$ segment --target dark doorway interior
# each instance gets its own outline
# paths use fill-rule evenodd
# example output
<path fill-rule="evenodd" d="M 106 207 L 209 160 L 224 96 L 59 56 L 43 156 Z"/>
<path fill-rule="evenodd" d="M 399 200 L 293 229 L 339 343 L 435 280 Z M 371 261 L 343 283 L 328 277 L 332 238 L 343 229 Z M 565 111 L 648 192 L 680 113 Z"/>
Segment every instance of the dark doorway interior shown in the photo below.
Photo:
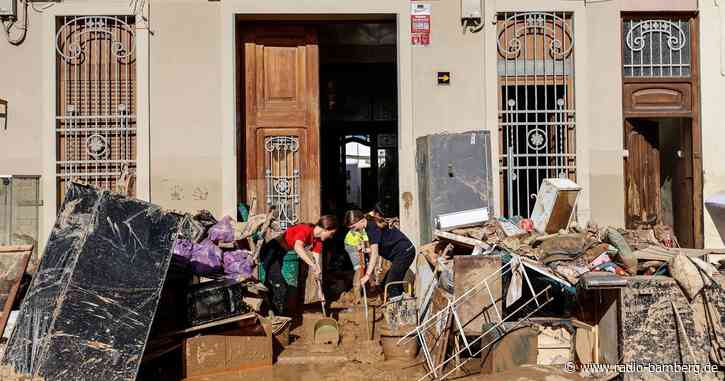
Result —
<path fill-rule="evenodd" d="M 627 213 L 627 227 L 632 228 L 661 224 L 672 225 L 681 247 L 694 247 L 694 225 L 692 155 L 692 124 L 690 118 L 631 118 L 626 120 L 626 147 L 628 154 L 626 161 L 627 177 L 626 181 Z"/>
<path fill-rule="evenodd" d="M 377 22 L 373 23 L 348 23 L 328 24 L 319 26 L 320 46 L 320 89 L 322 213 L 336 213 L 341 217 L 349 208 L 357 208 L 368 211 L 376 207 L 387 216 L 398 215 L 397 94 L 396 49 L 396 31 L 394 22 Z"/>
<path fill-rule="evenodd" d="M 341 220 L 347 210 L 355 208 L 367 212 L 377 207 L 385 216 L 398 216 L 398 131 L 396 47 L 397 33 L 394 21 L 324 23 L 317 25 L 320 57 L 320 130 L 321 214 L 335 214 Z M 328 297 L 333 301 L 341 292 L 352 287 L 351 264 L 344 250 L 343 239 L 348 230 L 343 227 L 326 247 L 328 251 L 326 267 Z"/>

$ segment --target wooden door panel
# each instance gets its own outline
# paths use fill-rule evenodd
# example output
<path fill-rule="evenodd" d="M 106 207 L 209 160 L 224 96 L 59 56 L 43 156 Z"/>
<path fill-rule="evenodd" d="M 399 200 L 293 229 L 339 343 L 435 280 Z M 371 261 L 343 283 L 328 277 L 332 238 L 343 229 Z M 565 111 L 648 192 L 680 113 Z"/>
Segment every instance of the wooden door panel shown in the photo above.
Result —
<path fill-rule="evenodd" d="M 632 228 L 642 225 L 652 225 L 662 220 L 661 205 L 660 172 L 660 161 L 658 143 L 658 128 L 656 123 L 640 120 L 636 121 L 626 120 L 626 148 L 629 152 L 629 156 L 625 161 L 626 177 L 625 181 L 626 189 L 627 214 L 626 219 L 627 227 Z"/>
<path fill-rule="evenodd" d="M 676 157 L 674 162 L 672 187 L 674 230 L 681 247 L 694 248 L 695 244 L 694 225 L 695 217 L 693 185 L 692 160 L 692 144 L 691 121 L 688 119 L 683 121 L 680 127 L 680 145 L 681 157 Z"/>
<path fill-rule="evenodd" d="M 250 26 L 243 32 L 244 46 L 245 143 L 246 184 L 248 203 L 257 198 L 257 212 L 262 212 L 271 206 L 276 206 L 281 215 L 281 223 L 285 218 L 288 224 L 304 221 L 314 221 L 319 215 L 320 203 L 319 138 L 319 54 L 313 29 L 301 27 L 260 27 Z"/>

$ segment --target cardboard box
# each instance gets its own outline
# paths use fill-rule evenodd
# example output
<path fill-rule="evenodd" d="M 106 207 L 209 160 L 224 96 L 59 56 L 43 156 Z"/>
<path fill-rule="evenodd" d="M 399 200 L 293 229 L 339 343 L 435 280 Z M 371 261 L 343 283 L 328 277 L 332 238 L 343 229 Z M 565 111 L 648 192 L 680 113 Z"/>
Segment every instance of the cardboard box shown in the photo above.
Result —
<path fill-rule="evenodd" d="M 272 336 L 268 334 L 261 328 L 253 333 L 257 336 L 243 336 L 246 332 L 239 330 L 210 335 L 204 335 L 185 339 L 184 344 L 183 360 L 184 378 L 189 379 L 216 374 L 231 373 L 241 370 L 269 366 L 273 364 L 273 357 Z"/>

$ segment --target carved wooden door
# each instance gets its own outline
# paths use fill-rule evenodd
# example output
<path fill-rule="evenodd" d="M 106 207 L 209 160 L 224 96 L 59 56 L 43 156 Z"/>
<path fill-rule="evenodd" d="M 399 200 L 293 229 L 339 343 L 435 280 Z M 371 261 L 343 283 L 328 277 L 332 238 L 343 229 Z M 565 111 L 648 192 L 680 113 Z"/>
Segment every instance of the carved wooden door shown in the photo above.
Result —
<path fill-rule="evenodd" d="M 243 53 L 243 78 L 245 161 L 245 181 L 247 201 L 257 200 L 257 212 L 262 212 L 271 207 L 276 207 L 281 224 L 285 227 L 299 222 L 315 221 L 320 215 L 319 110 L 319 56 L 315 30 L 301 26 L 262 27 L 249 27 L 242 32 L 244 46 Z"/>

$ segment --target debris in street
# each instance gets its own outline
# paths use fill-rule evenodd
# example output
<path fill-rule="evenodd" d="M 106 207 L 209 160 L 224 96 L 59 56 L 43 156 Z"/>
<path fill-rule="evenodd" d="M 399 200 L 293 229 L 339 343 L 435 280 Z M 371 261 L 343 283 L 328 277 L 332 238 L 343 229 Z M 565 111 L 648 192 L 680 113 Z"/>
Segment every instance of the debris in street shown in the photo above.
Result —
<path fill-rule="evenodd" d="M 571 220 L 572 220 L 581 187 L 569 179 L 559 178 L 553 179 L 543 179 L 536 200 L 531 216 L 534 228 L 541 233 L 555 233 L 563 229 L 567 229 Z"/>
<path fill-rule="evenodd" d="M 251 325 L 241 327 L 235 330 L 227 331 L 222 335 L 202 335 L 189 338 L 184 341 L 184 374 L 187 379 L 231 373 L 241 370 L 267 366 L 271 366 L 273 362 L 273 345 L 272 336 L 264 330 L 260 324 L 255 319 L 250 321 Z"/>
<path fill-rule="evenodd" d="M 5 328 L 10 318 L 11 311 L 16 299 L 17 293 L 23 276 L 28 266 L 28 263 L 33 251 L 33 245 L 22 245 L 18 246 L 0 246 L 0 336 L 4 336 Z"/>
<path fill-rule="evenodd" d="M 68 188 L 60 213 L 45 249 L 38 271 L 21 306 L 16 326 L 2 359 L 2 364 L 13 368 L 16 372 L 42 377 L 48 380 L 85 379 L 91 374 L 96 378 L 110 381 L 134 379 L 139 365 L 164 280 L 171 260 L 174 241 L 177 235 L 182 216 L 141 201 L 72 183 Z"/>
<path fill-rule="evenodd" d="M 301 315 L 275 316 L 271 311 L 267 277 L 259 257 L 261 245 L 282 235 L 273 210 L 257 215 L 242 214 L 243 222 L 227 216 L 218 220 L 207 211 L 184 216 L 116 195 L 76 185 L 71 186 L 28 297 L 24 301 L 0 369 L 12 380 L 33 375 L 49 380 L 72 378 L 79 372 L 94 372 L 109 380 L 214 380 L 254 378 L 256 374 L 282 375 L 282 379 L 297 379 L 291 369 L 301 366 L 338 364 L 337 376 L 354 379 L 441 380 L 480 373 L 492 378 L 547 366 L 561 368 L 564 364 L 619 363 L 630 361 L 709 363 L 725 365 L 725 296 L 722 292 L 725 279 L 718 271 L 725 249 L 681 249 L 672 228 L 661 224 L 631 229 L 576 223 L 574 211 L 581 187 L 568 180 L 546 179 L 540 190 L 533 218 L 488 216 L 485 220 L 480 209 L 447 212 L 430 240 L 420 245 L 402 295 L 388 299 L 382 276 L 391 263 L 381 259 L 373 272 L 364 300 L 330 297 L 330 279 L 314 277 L 293 251 L 282 252 L 281 275 L 293 293 L 287 303 L 299 303 Z M 307 254 L 316 263 L 327 264 L 329 253 Z M 5 287 L 17 279 L 0 270 L 0 286 Z M 139 371 L 118 366 L 118 360 L 140 367 Z M 45 317 L 55 320 L 50 326 L 36 323 Z M 577 378 L 602 376 L 581 371 Z M 643 379 L 647 375 L 625 376 L 626 380 Z M 72 320 L 84 321 L 82 331 Z M 100 327 L 111 327 L 110 332 L 100 332 Z M 398 219 L 385 219 L 391 227 Z M 358 261 L 366 263 L 362 251 Z"/>

